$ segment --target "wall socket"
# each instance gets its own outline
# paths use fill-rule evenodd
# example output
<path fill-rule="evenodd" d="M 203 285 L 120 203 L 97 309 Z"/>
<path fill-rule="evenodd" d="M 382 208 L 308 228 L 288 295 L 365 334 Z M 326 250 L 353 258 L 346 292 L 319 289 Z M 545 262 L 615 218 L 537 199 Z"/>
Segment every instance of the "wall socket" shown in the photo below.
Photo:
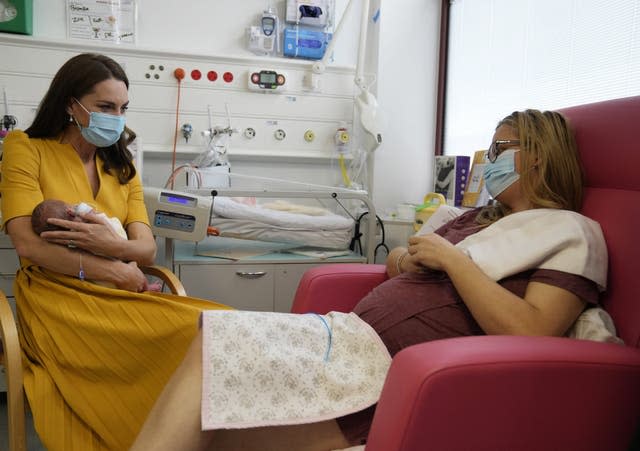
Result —
<path fill-rule="evenodd" d="M 144 75 L 145 79 L 153 79 L 157 80 L 161 78 L 161 73 L 165 71 L 165 66 L 163 65 L 154 64 L 150 64 L 147 69 L 147 70 Z"/>

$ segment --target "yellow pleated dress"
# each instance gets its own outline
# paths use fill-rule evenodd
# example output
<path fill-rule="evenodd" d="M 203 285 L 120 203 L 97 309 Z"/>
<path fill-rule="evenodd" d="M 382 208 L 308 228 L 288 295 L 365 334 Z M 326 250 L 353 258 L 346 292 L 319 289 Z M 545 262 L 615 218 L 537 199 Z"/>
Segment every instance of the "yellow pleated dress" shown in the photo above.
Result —
<path fill-rule="evenodd" d="M 229 308 L 223 305 L 203 300 L 160 293 L 136 293 L 109 288 L 41 268 L 23 259 L 14 285 L 19 321 L 19 335 L 23 355 L 24 385 L 38 435 L 48 451 L 128 450 L 155 400 L 183 357 L 197 331 L 200 312 L 204 309 Z M 73 148 L 54 139 L 30 139 L 23 132 L 15 131 L 5 137 L 1 188 L 2 196 L 2 218 L 5 223 L 13 218 L 30 215 L 34 207 L 44 199 L 55 198 L 71 203 L 86 202 L 111 217 L 117 217 L 125 227 L 132 222 L 148 223 L 139 176 L 123 186 L 103 169 L 101 160 L 96 158 L 101 186 L 95 199 L 81 161 Z"/>

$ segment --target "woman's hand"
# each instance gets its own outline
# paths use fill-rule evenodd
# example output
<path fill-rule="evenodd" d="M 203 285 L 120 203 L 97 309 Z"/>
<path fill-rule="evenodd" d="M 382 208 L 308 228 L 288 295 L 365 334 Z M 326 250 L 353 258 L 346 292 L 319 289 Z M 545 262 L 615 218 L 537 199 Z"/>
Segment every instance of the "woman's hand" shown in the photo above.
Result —
<path fill-rule="evenodd" d="M 424 268 L 422 265 L 416 264 L 413 258 L 405 247 L 397 247 L 392 249 L 387 258 L 386 263 L 386 270 L 389 277 L 391 278 L 403 273 L 414 272 L 421 272 Z"/>
<path fill-rule="evenodd" d="M 454 259 L 462 256 L 467 257 L 464 253 L 447 240 L 439 235 L 434 233 L 430 233 L 422 236 L 413 236 L 409 238 L 409 245 L 408 249 L 409 255 L 405 260 L 409 264 L 434 270 L 446 271 L 450 264 Z"/>
<path fill-rule="evenodd" d="M 123 263 L 124 270 L 119 272 L 119 279 L 113 282 L 115 286 L 120 289 L 136 292 L 148 291 L 148 282 L 145 275 L 138 267 L 135 261 L 133 262 Z"/>
<path fill-rule="evenodd" d="M 115 244 L 126 240 L 117 234 L 108 223 L 104 216 L 91 212 L 83 214 L 82 218 L 84 222 L 74 221 L 52 218 L 48 219 L 49 223 L 69 230 L 59 231 L 51 231 L 43 232 L 40 237 L 52 243 L 60 244 L 72 247 L 77 247 L 97 255 L 103 255 L 111 257 L 116 257 L 116 249 L 120 249 Z"/>

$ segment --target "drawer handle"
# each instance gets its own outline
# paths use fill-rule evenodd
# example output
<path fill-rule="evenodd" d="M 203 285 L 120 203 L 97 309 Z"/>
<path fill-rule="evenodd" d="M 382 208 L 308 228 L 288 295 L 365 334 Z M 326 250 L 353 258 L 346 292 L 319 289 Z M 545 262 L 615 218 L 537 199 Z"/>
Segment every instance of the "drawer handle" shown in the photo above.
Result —
<path fill-rule="evenodd" d="M 257 271 L 253 272 L 245 271 L 236 271 L 236 275 L 237 275 L 243 278 L 252 279 L 256 279 L 266 275 L 266 271 Z"/>

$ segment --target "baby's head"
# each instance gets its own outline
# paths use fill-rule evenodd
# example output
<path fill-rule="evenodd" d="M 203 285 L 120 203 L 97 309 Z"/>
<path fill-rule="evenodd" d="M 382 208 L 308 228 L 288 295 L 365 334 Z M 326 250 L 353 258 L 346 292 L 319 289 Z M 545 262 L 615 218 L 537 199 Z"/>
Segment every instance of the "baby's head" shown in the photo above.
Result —
<path fill-rule="evenodd" d="M 45 231 L 67 230 L 66 229 L 47 222 L 48 218 L 55 218 L 73 221 L 74 220 L 80 220 L 76 215 L 74 206 L 57 199 L 47 199 L 38 204 L 34 209 L 32 213 L 31 220 L 32 227 L 35 233 L 39 235 Z"/>

